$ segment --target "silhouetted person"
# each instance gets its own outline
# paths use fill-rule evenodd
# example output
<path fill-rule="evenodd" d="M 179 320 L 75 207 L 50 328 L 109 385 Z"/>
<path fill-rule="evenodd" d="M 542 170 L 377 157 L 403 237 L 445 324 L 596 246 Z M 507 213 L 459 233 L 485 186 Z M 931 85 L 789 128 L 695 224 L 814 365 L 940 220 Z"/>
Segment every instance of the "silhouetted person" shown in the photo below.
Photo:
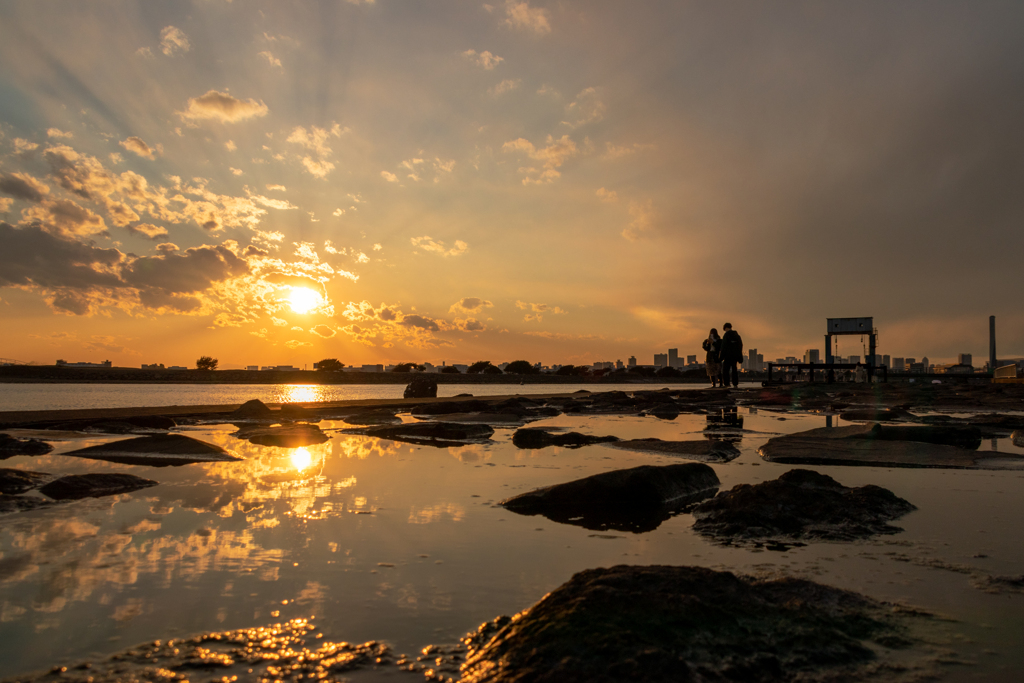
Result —
<path fill-rule="evenodd" d="M 722 386 L 727 388 L 731 381 L 733 387 L 738 387 L 738 371 L 737 364 L 743 361 L 743 344 L 740 335 L 732 329 L 731 323 L 726 322 L 723 327 L 724 332 L 721 344 Z"/>
<path fill-rule="evenodd" d="M 720 353 L 721 349 L 721 339 L 716 329 L 712 328 L 707 339 L 704 340 L 702 346 L 706 352 L 706 367 L 707 373 L 712 383 L 712 387 L 715 388 L 720 377 L 721 373 Z"/>

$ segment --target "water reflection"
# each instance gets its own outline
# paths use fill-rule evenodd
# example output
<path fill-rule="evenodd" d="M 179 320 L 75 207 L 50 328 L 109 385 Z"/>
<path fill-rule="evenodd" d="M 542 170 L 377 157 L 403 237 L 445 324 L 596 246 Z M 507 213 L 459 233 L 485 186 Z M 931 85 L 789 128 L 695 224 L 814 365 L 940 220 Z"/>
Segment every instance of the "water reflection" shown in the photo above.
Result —
<path fill-rule="evenodd" d="M 290 456 L 291 463 L 299 473 L 311 466 L 313 459 L 306 447 L 300 447 L 295 449 L 294 449 Z"/>
<path fill-rule="evenodd" d="M 280 387 L 278 403 L 299 403 L 320 402 L 329 400 L 330 387 L 326 387 L 318 385 L 284 385 Z"/>

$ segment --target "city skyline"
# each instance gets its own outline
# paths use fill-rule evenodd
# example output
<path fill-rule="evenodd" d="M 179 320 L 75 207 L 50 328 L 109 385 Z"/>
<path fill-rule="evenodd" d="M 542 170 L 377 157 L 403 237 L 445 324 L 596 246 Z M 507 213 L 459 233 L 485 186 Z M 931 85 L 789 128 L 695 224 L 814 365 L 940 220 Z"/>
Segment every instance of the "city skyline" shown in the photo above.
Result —
<path fill-rule="evenodd" d="M 986 3 L 965 12 L 959 3 L 704 6 L 663 1 L 632 7 L 610 2 L 506 2 L 476 5 L 440 0 L 429 7 L 387 0 L 303 3 L 66 3 L 14 0 L 0 12 L 0 312 L 0 357 L 39 362 L 111 359 L 116 365 L 191 364 L 200 354 L 218 357 L 223 367 L 311 363 L 332 356 L 350 364 L 515 358 L 574 365 L 678 350 L 681 358 L 697 353 L 709 329 L 730 320 L 749 346 L 771 359 L 821 347 L 826 317 L 872 314 L 881 335 L 879 353 L 950 360 L 963 352 L 986 358 L 988 315 L 999 318 L 1000 356 L 1024 356 L 1023 285 L 1012 276 L 1024 244 L 1022 179 L 1024 93 L 1016 66 L 1024 56 L 1017 32 L 1024 8 L 1012 3 Z M 852 340 L 842 340 L 840 354 L 862 353 Z"/>

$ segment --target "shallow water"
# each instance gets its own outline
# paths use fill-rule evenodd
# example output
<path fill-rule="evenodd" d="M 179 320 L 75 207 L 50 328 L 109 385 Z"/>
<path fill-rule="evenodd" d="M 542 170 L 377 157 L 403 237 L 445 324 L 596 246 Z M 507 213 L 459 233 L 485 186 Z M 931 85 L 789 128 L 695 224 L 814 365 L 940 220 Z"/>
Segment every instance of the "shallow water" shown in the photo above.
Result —
<path fill-rule="evenodd" d="M 508 512 L 494 504 L 515 493 L 612 469 L 679 462 L 679 458 L 623 451 L 598 445 L 575 449 L 518 450 L 510 442 L 513 429 L 497 429 L 492 444 L 438 449 L 337 433 L 344 423 L 322 422 L 330 442 L 300 449 L 262 448 L 234 438 L 231 424 L 184 428 L 190 436 L 218 443 L 245 460 L 157 469 L 64 457 L 61 452 L 118 438 L 92 435 L 59 442 L 54 455 L 11 458 L 2 465 L 53 473 L 128 472 L 162 482 L 154 488 L 0 518 L 0 677 L 110 654 L 143 641 L 270 624 L 295 617 L 313 617 L 327 640 L 358 642 L 379 639 L 408 654 L 432 643 L 451 643 L 484 621 L 523 610 L 581 569 L 619 564 L 692 564 L 744 573 L 801 576 L 884 600 L 908 603 L 952 619 L 942 631 L 952 664 L 943 671 L 947 680 L 1016 680 L 1024 667 L 1024 594 L 987 594 L 972 584 L 979 576 L 1024 574 L 1020 524 L 1024 517 L 1024 472 L 832 467 L 815 467 L 847 486 L 881 484 L 920 508 L 896 522 L 905 532 L 858 543 L 814 543 L 782 552 L 714 545 L 691 531 L 692 516 L 681 513 L 650 533 L 598 532 Z M 755 450 L 771 435 L 825 426 L 825 416 L 739 409 L 744 429 L 733 434 L 742 455 L 730 463 L 713 465 L 724 487 L 772 479 L 793 467 L 763 462 Z M 535 423 L 624 438 L 701 439 L 708 418 L 685 414 L 670 422 L 648 416 L 560 416 Z M 997 450 L 1021 453 L 1008 439 L 999 439 Z M 352 678 L 367 681 L 377 674 L 365 670 Z"/>
<path fill-rule="evenodd" d="M 405 388 L 404 384 L 335 385 L 291 384 L 98 384 L 77 383 L 61 384 L 0 383 L 0 411 L 59 410 L 106 408 L 240 404 L 255 397 L 265 403 L 318 402 L 370 399 L 401 399 Z M 465 393 L 481 396 L 532 394 L 570 393 L 583 389 L 598 392 L 620 390 L 657 389 L 665 386 L 663 382 L 653 381 L 623 384 L 439 384 L 438 397 L 449 397 Z M 692 389 L 708 388 L 704 383 L 670 385 L 675 388 Z M 754 383 L 743 383 L 741 387 L 761 386 Z"/>

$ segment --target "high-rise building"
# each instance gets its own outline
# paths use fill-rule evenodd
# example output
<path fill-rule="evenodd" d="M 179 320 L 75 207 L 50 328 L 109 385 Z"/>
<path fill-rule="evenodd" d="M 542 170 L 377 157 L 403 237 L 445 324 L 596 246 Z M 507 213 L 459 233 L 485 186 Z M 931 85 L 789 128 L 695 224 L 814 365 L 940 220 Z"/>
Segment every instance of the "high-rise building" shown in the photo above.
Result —
<path fill-rule="evenodd" d="M 901 357 L 896 357 L 892 359 L 892 364 L 890 365 L 890 369 L 899 372 L 903 372 L 905 369 L 905 359 Z"/>
<path fill-rule="evenodd" d="M 679 365 L 678 348 L 674 349 L 668 349 L 667 363 L 669 367 L 676 367 Z"/>
<path fill-rule="evenodd" d="M 930 363 L 928 357 L 923 357 L 922 360 L 923 371 L 925 372 L 929 372 L 931 368 Z"/>
<path fill-rule="evenodd" d="M 761 370 L 757 360 L 758 355 L 757 353 L 757 349 L 748 349 L 748 356 L 746 362 L 746 370 L 753 372 L 757 372 Z"/>
<path fill-rule="evenodd" d="M 688 355 L 687 358 L 687 365 L 696 365 L 697 363 L 697 356 L 695 355 Z"/>
<path fill-rule="evenodd" d="M 850 355 L 848 358 L 847 362 L 850 363 L 854 364 L 862 362 L 861 361 L 861 356 L 857 355 Z"/>
<path fill-rule="evenodd" d="M 881 365 L 888 368 L 891 368 L 890 361 L 890 356 L 888 355 L 884 355 L 880 357 L 882 358 Z"/>
<path fill-rule="evenodd" d="M 958 356 L 958 364 L 972 366 L 973 362 L 972 354 L 968 353 L 959 353 Z"/>
<path fill-rule="evenodd" d="M 622 361 L 620 360 L 616 360 L 615 365 L 615 366 L 617 370 L 621 370 L 625 367 Z"/>
<path fill-rule="evenodd" d="M 628 367 L 636 367 L 637 363 L 636 358 L 635 356 L 630 356 L 628 360 Z"/>
<path fill-rule="evenodd" d="M 820 363 L 820 349 L 807 349 L 804 354 L 804 363 Z"/>
<path fill-rule="evenodd" d="M 668 365 L 668 354 L 654 354 L 654 362 L 653 364 L 657 367 L 664 367 Z"/>

